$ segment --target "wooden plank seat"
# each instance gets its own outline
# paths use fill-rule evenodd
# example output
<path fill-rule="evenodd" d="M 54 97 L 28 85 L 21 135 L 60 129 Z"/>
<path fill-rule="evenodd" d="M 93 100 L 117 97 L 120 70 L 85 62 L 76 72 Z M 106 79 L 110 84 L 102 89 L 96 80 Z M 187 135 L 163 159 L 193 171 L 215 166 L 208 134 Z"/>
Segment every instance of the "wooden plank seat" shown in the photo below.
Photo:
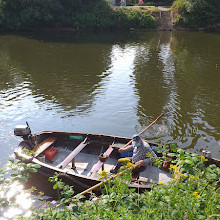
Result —
<path fill-rule="evenodd" d="M 85 146 L 89 144 L 90 143 L 85 141 L 87 141 L 87 138 L 85 138 L 85 140 L 78 145 L 64 160 L 60 165 L 57 166 L 62 169 L 64 169 L 72 160 L 72 167 L 75 168 L 74 162 L 74 158 L 80 153 Z"/>
<path fill-rule="evenodd" d="M 56 138 L 52 137 L 48 137 L 48 138 L 35 147 L 34 147 L 33 151 L 35 152 L 34 157 L 36 157 L 49 147 L 55 142 Z"/>
<path fill-rule="evenodd" d="M 104 162 L 101 162 L 100 160 L 95 164 L 94 164 L 91 170 L 88 175 L 90 176 L 94 174 L 100 170 L 101 168 L 104 169 Z M 112 145 L 111 144 L 104 154 L 108 157 L 109 157 L 109 156 L 112 152 L 114 149 Z"/>
<path fill-rule="evenodd" d="M 151 179 L 140 176 L 138 180 L 138 182 L 141 182 L 143 184 L 149 183 L 151 181 L 149 180 Z"/>

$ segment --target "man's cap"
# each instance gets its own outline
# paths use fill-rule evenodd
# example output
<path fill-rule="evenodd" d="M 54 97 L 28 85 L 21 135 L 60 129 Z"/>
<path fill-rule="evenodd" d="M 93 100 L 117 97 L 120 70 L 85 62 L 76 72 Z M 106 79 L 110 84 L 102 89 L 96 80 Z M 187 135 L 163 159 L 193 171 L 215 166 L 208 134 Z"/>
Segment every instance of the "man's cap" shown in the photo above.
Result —
<path fill-rule="evenodd" d="M 139 135 L 138 134 L 134 134 L 136 135 L 133 135 L 132 140 L 133 142 L 137 142 L 141 139 Z"/>

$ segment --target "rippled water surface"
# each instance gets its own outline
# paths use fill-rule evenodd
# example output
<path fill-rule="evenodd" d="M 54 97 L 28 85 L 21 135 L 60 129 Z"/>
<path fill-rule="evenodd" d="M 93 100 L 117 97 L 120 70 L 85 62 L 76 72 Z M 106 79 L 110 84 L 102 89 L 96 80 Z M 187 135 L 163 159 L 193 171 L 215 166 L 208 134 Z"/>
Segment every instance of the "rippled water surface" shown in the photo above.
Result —
<path fill-rule="evenodd" d="M 18 124 L 24 124 L 27 120 L 33 132 L 44 130 L 60 130 L 99 133 L 130 137 L 134 133 L 140 132 L 163 112 L 165 116 L 142 135 L 146 139 L 164 144 L 171 142 L 177 143 L 179 147 L 200 153 L 203 149 L 211 151 L 212 156 L 220 158 L 220 94 L 220 35 L 214 34 L 186 32 L 152 33 L 54 33 L 33 33 L 14 35 L 4 34 L 0 35 L 0 143 L 1 156 L 0 165 L 3 165 L 16 147 L 21 138 L 13 137 L 13 127 Z"/>

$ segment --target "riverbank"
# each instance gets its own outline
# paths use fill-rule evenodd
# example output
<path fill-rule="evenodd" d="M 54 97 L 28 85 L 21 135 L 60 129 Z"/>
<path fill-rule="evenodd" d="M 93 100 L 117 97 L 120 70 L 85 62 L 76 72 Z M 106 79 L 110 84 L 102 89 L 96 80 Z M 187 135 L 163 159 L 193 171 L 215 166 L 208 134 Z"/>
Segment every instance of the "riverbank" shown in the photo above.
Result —
<path fill-rule="evenodd" d="M 220 197 L 219 190 L 219 174 L 220 168 L 212 164 L 207 167 L 203 166 L 206 161 L 205 157 L 192 154 L 185 154 L 181 148 L 174 154 L 177 156 L 183 155 L 184 159 L 178 159 L 175 164 L 170 165 L 170 170 L 173 174 L 173 178 L 166 187 L 163 182 L 156 182 L 152 183 L 152 190 L 141 193 L 129 189 L 128 184 L 131 180 L 131 172 L 128 171 L 131 165 L 126 162 L 122 168 L 123 174 L 109 181 L 105 181 L 102 186 L 102 194 L 98 196 L 92 193 L 86 198 L 80 194 L 75 195 L 74 188 L 64 184 L 59 178 L 59 173 L 49 178 L 49 182 L 53 183 L 53 189 L 57 192 L 58 200 L 47 200 L 43 198 L 41 192 L 36 199 L 44 201 L 37 206 L 29 207 L 29 211 L 16 209 L 17 213 L 22 219 L 32 220 L 37 219 L 48 219 L 46 220 L 61 219 L 111 219 L 168 219 L 172 220 L 181 219 L 215 219 L 219 217 L 219 201 Z M 1 198 L 0 209 L 12 206 L 16 206 L 19 201 L 19 195 L 27 197 L 24 193 L 22 194 L 20 190 L 16 196 L 10 197 L 7 192 L 11 193 L 10 186 L 4 176 L 8 171 L 7 167 L 12 167 L 11 180 L 23 181 L 27 181 L 27 171 L 36 172 L 38 167 L 32 164 L 25 164 L 20 161 L 16 162 L 11 158 L 10 161 L 4 168 L 0 170 L 1 177 L 1 183 L 0 192 L 6 191 L 6 193 L 1 193 Z M 107 173 L 104 169 L 99 175 L 102 180 L 107 180 Z M 163 158 L 157 158 L 157 163 L 161 160 L 164 161 Z M 29 201 L 23 199 L 27 204 Z M 33 187 L 29 192 L 34 191 Z M 184 169 L 188 171 L 186 174 Z"/>
<path fill-rule="evenodd" d="M 27 6 L 22 2 L 17 4 L 11 5 L 8 0 L 4 4 L 0 2 L 0 7 L 1 11 L 0 18 L 0 28 L 4 30 L 16 31 L 20 31 L 45 28 L 57 28 L 55 29 L 65 28 L 79 30 L 99 30 L 128 29 L 132 28 L 137 29 L 152 29 L 156 28 L 156 19 L 149 13 L 136 10 L 128 10 L 124 8 L 112 9 L 107 2 L 103 0 L 90 2 L 85 5 L 80 1 L 76 2 L 72 1 L 72 5 L 65 5 L 65 3 L 59 0 L 55 0 L 56 6 L 55 8 L 53 4 L 48 6 L 48 2 L 41 1 L 33 2 Z"/>
<path fill-rule="evenodd" d="M 30 2 L 26 1 L 17 0 L 15 5 L 8 0 L 0 1 L 0 29 L 11 31 L 23 31 L 37 29 L 78 30 L 128 30 L 132 29 L 151 30 L 201 30 L 218 31 L 220 28 L 220 8 L 214 7 L 210 3 L 198 5 L 198 1 L 193 4 L 184 0 L 175 0 L 170 7 L 140 6 L 130 6 L 122 7 L 110 6 L 106 0 L 99 0 L 93 1 L 85 4 L 80 0 L 77 1 L 71 0 L 68 4 L 60 0 L 56 0 L 52 4 L 51 0 L 46 2 L 42 0 L 38 1 L 34 0 Z M 205 10 L 205 14 L 201 12 Z"/>

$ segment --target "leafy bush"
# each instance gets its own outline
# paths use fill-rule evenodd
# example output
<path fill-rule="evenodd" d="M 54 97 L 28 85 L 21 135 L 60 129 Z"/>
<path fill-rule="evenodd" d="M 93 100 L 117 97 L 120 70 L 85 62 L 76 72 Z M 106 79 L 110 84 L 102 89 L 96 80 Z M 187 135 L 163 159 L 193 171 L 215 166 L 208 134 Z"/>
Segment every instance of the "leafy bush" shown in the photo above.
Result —
<path fill-rule="evenodd" d="M 2 22 L 6 29 L 17 30 L 23 28 L 43 26 L 45 25 L 51 24 L 55 17 L 55 14 L 59 14 L 59 11 L 62 14 L 63 9 L 61 4 L 57 1 L 50 0 L 46 1 L 40 0 L 41 1 L 33 0 L 19 0 L 21 1 L 13 0 L 2 0 L 1 2 L 1 6 L 3 13 L 3 17 Z M 60 14 L 59 17 L 60 19 L 61 15 Z"/>
<path fill-rule="evenodd" d="M 77 28 L 98 29 L 108 28 L 112 28 L 114 27 L 116 23 L 116 19 L 114 11 L 113 11 L 105 1 L 100 1 L 92 7 L 91 10 L 86 10 L 82 12 L 76 12 L 73 16 L 73 21 L 74 19 L 73 26 L 73 27 Z"/>
<path fill-rule="evenodd" d="M 110 7 L 108 6 L 106 1 L 100 0 L 89 1 L 87 0 L 64 0 L 66 1 L 58 0 L 46 0 L 48 1 L 40 0 L 0 0 L 0 8 L 2 12 L 1 20 L 4 28 L 12 30 L 16 30 L 42 27 L 73 26 L 73 24 L 77 23 L 75 20 L 78 14 L 85 17 L 85 14 L 89 13 L 87 21 L 91 18 L 91 13 L 93 17 L 96 17 L 96 22 L 100 20 L 100 12 L 103 16 L 108 9 L 110 12 Z M 81 22 L 80 18 L 78 22 Z"/>
<path fill-rule="evenodd" d="M 48 1 L 40 0 L 0 0 L 0 24 L 3 28 L 11 30 L 17 30 L 47 27 L 70 27 L 78 29 L 95 29 L 124 28 L 155 28 L 155 22 L 153 17 L 147 14 L 134 11 L 133 12 L 124 10 L 115 11 L 111 9 L 107 1 L 103 0 L 95 0 L 91 1 L 87 0 L 46 0 Z"/>
<path fill-rule="evenodd" d="M 185 0 L 177 0 L 173 3 L 172 8 L 172 13 L 175 25 L 180 25 L 185 23 L 183 21 L 184 19 L 182 15 L 184 10 L 185 10 L 184 5 Z"/>
<path fill-rule="evenodd" d="M 123 8 L 122 8 L 118 10 L 117 11 L 118 23 L 118 27 L 123 28 L 133 28 L 148 29 L 152 28 L 152 29 L 156 27 L 156 23 L 154 18 L 149 14 L 142 12 L 134 10 L 127 10 Z"/>
<path fill-rule="evenodd" d="M 173 4 L 172 8 L 174 12 L 174 17 L 176 24 L 191 27 L 197 27 L 195 28 L 203 27 L 216 26 L 220 21 L 220 1 L 218 0 L 214 0 L 211 2 L 208 0 L 178 0 L 173 3 Z"/>

